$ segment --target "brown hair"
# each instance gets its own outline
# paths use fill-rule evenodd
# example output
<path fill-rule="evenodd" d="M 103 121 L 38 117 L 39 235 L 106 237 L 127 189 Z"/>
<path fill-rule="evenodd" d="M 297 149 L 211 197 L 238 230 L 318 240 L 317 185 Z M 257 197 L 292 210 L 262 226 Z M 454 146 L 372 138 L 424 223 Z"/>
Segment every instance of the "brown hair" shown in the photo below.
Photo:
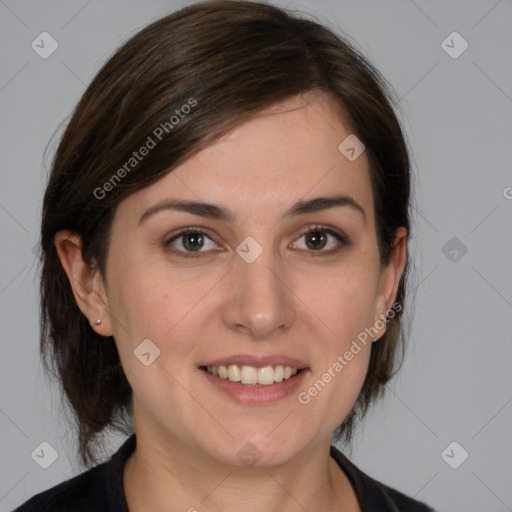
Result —
<path fill-rule="evenodd" d="M 266 107 L 299 94 L 315 90 L 327 92 L 348 114 L 352 132 L 364 143 L 369 161 L 381 265 L 389 263 L 396 229 L 403 225 L 409 234 L 410 163 L 402 129 L 393 110 L 389 87 L 380 74 L 348 41 L 320 23 L 266 3 L 234 0 L 216 0 L 193 4 L 153 22 L 126 42 L 102 67 L 77 104 L 55 154 L 43 204 L 41 235 L 41 355 L 45 369 L 57 378 L 77 424 L 80 461 L 86 466 L 98 462 L 93 449 L 103 446 L 98 438 L 107 426 L 127 434 L 132 431 L 132 391 L 121 366 L 114 339 L 97 335 L 75 303 L 69 282 L 57 255 L 54 238 L 58 230 L 69 229 L 81 236 L 83 257 L 104 275 L 111 225 L 115 209 L 123 199 L 172 171 L 192 155 Z M 402 309 L 389 319 L 384 337 L 372 345 L 369 370 L 354 408 L 334 433 L 335 440 L 350 441 L 356 417 L 363 417 L 370 403 L 381 394 L 397 363 L 396 350 L 401 344 L 403 357 Z M 134 151 L 150 141 L 158 144 L 130 169 L 126 165 Z M 396 302 L 404 304 L 408 260 L 397 293 Z M 156 142 L 155 129 L 165 127 L 165 136 Z"/>

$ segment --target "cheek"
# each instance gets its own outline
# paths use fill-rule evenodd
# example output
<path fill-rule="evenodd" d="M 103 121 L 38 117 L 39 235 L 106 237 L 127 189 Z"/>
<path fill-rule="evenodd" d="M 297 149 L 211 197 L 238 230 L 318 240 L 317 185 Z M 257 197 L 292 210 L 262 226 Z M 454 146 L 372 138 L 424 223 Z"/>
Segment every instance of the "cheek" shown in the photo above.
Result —
<path fill-rule="evenodd" d="M 371 264 L 364 262 L 359 265 L 355 264 L 341 266 L 339 272 L 329 272 L 329 276 L 317 274 L 308 278 L 303 284 L 300 296 L 311 311 L 308 322 L 317 324 L 316 335 L 320 332 L 324 333 L 317 341 L 319 349 L 311 376 L 300 390 L 302 394 L 298 396 L 299 403 L 323 416 L 323 411 L 329 410 L 328 428 L 334 428 L 350 411 L 360 391 L 366 376 L 372 346 L 371 339 L 364 331 L 372 325 L 377 274 L 370 271 Z"/>
<path fill-rule="evenodd" d="M 178 283 L 167 280 L 159 274 L 154 274 L 138 272 L 129 274 L 130 279 L 125 279 L 121 277 L 110 312 L 122 320 L 133 341 L 141 337 L 152 337 L 161 341 L 187 314 L 198 301 L 199 291 L 196 287 L 181 287 Z"/>
<path fill-rule="evenodd" d="M 161 350 L 162 360 L 167 357 L 168 349 L 172 345 L 173 360 L 178 358 L 191 350 L 191 340 L 199 340 L 205 328 L 208 304 L 211 299 L 207 292 L 214 287 L 219 278 L 212 273 L 201 277 L 193 272 L 177 271 L 162 263 L 152 265 L 147 261 L 134 259 L 121 261 L 110 273 L 109 311 L 113 319 L 114 335 L 120 351 L 125 353 L 125 361 L 131 363 L 134 349 L 145 339 L 149 339 Z"/>
<path fill-rule="evenodd" d="M 359 266 L 353 265 L 349 267 L 341 268 L 339 272 L 327 272 L 322 276 L 312 276 L 302 285 L 301 298 L 306 306 L 321 320 L 332 334 L 332 342 L 333 348 L 341 349 L 348 344 L 369 326 L 373 320 L 373 316 L 377 278 L 376 274 L 372 273 L 369 266 Z"/>
<path fill-rule="evenodd" d="M 328 326 L 327 330 L 322 328 L 326 335 L 317 340 L 318 348 L 310 374 L 299 391 L 296 398 L 307 418 L 319 417 L 320 427 L 326 434 L 333 431 L 350 412 L 362 388 L 368 369 L 372 343 L 370 337 L 358 338 L 368 325 L 371 314 L 371 308 L 368 303 L 369 297 L 347 286 L 333 287 L 341 284 L 334 282 L 331 291 L 319 297 L 317 301 L 312 303 L 324 323 Z"/>

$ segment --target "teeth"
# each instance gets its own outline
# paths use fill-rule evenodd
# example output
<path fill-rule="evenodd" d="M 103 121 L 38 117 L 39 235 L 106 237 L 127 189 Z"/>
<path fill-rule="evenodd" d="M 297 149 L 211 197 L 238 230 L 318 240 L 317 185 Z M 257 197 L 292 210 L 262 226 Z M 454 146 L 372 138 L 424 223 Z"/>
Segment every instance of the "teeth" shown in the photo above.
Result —
<path fill-rule="evenodd" d="M 274 383 L 274 371 L 273 367 L 269 366 L 267 366 L 258 369 L 258 374 L 257 376 L 258 384 L 265 385 L 269 385 Z"/>
<path fill-rule="evenodd" d="M 242 384 L 246 384 L 253 385 L 258 383 L 258 371 L 255 367 L 247 366 L 242 366 L 241 371 L 241 380 Z"/>
<path fill-rule="evenodd" d="M 230 365 L 228 368 L 227 376 L 230 381 L 238 382 L 241 381 L 241 377 L 240 372 L 238 365 Z"/>
<path fill-rule="evenodd" d="M 227 366 L 209 366 L 206 368 L 208 373 L 223 379 L 227 379 L 233 382 L 239 382 L 246 385 L 270 385 L 276 382 L 281 382 L 292 377 L 298 373 L 298 369 L 292 367 L 279 365 L 273 366 L 267 366 L 259 368 L 245 365 L 241 366 L 234 364 Z"/>

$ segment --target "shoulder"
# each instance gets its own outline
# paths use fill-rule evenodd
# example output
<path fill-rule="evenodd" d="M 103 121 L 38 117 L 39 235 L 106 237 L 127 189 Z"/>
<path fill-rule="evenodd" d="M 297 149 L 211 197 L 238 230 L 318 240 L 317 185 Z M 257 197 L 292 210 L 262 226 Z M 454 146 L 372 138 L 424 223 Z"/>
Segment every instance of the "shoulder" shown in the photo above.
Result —
<path fill-rule="evenodd" d="M 34 496 L 17 508 L 14 512 L 88 512 L 92 510 L 100 510 L 106 512 L 128 512 L 123 490 L 123 470 L 125 462 L 134 450 L 136 442 L 134 433 L 122 445 L 110 459 L 72 478 Z"/>
<path fill-rule="evenodd" d="M 331 445 L 331 455 L 346 474 L 352 484 L 360 502 L 363 512 L 371 511 L 380 512 L 435 512 L 433 509 L 424 503 L 407 496 L 399 491 L 388 486 L 374 479 L 363 472 L 335 447 Z"/>
<path fill-rule="evenodd" d="M 35 495 L 17 508 L 14 512 L 44 512 L 48 511 L 57 512 L 90 510 L 95 506 L 100 508 L 106 501 L 104 480 L 105 478 L 104 463 L 85 472 L 40 493 Z"/>

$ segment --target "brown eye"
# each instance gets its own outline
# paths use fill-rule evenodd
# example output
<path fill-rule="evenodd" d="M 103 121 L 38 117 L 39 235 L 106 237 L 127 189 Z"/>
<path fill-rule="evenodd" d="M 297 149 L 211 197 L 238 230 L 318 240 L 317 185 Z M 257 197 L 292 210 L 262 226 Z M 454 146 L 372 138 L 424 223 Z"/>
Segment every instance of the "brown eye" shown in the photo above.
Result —
<path fill-rule="evenodd" d="M 183 240 L 182 245 L 187 250 L 196 251 L 202 247 L 204 243 L 204 239 L 201 233 L 195 232 L 191 232 L 180 236 Z"/>
<path fill-rule="evenodd" d="M 324 232 L 320 231 L 311 231 L 304 235 L 306 238 L 306 243 L 309 248 L 315 250 L 319 249 L 323 249 L 327 243 L 327 237 Z"/>
<path fill-rule="evenodd" d="M 163 243 L 164 248 L 180 256 L 187 257 L 191 257 L 200 256 L 202 253 L 211 252 L 211 250 L 218 250 L 218 247 L 208 235 L 200 230 L 192 229 L 187 229 L 177 234 Z"/>
<path fill-rule="evenodd" d="M 322 254 L 332 254 L 340 250 L 344 246 L 350 246 L 351 243 L 347 237 L 343 234 L 321 226 L 315 226 L 301 235 L 298 240 L 304 239 L 304 243 L 300 242 L 295 242 L 293 245 L 294 248 L 303 249 L 309 252 L 316 252 Z"/>

